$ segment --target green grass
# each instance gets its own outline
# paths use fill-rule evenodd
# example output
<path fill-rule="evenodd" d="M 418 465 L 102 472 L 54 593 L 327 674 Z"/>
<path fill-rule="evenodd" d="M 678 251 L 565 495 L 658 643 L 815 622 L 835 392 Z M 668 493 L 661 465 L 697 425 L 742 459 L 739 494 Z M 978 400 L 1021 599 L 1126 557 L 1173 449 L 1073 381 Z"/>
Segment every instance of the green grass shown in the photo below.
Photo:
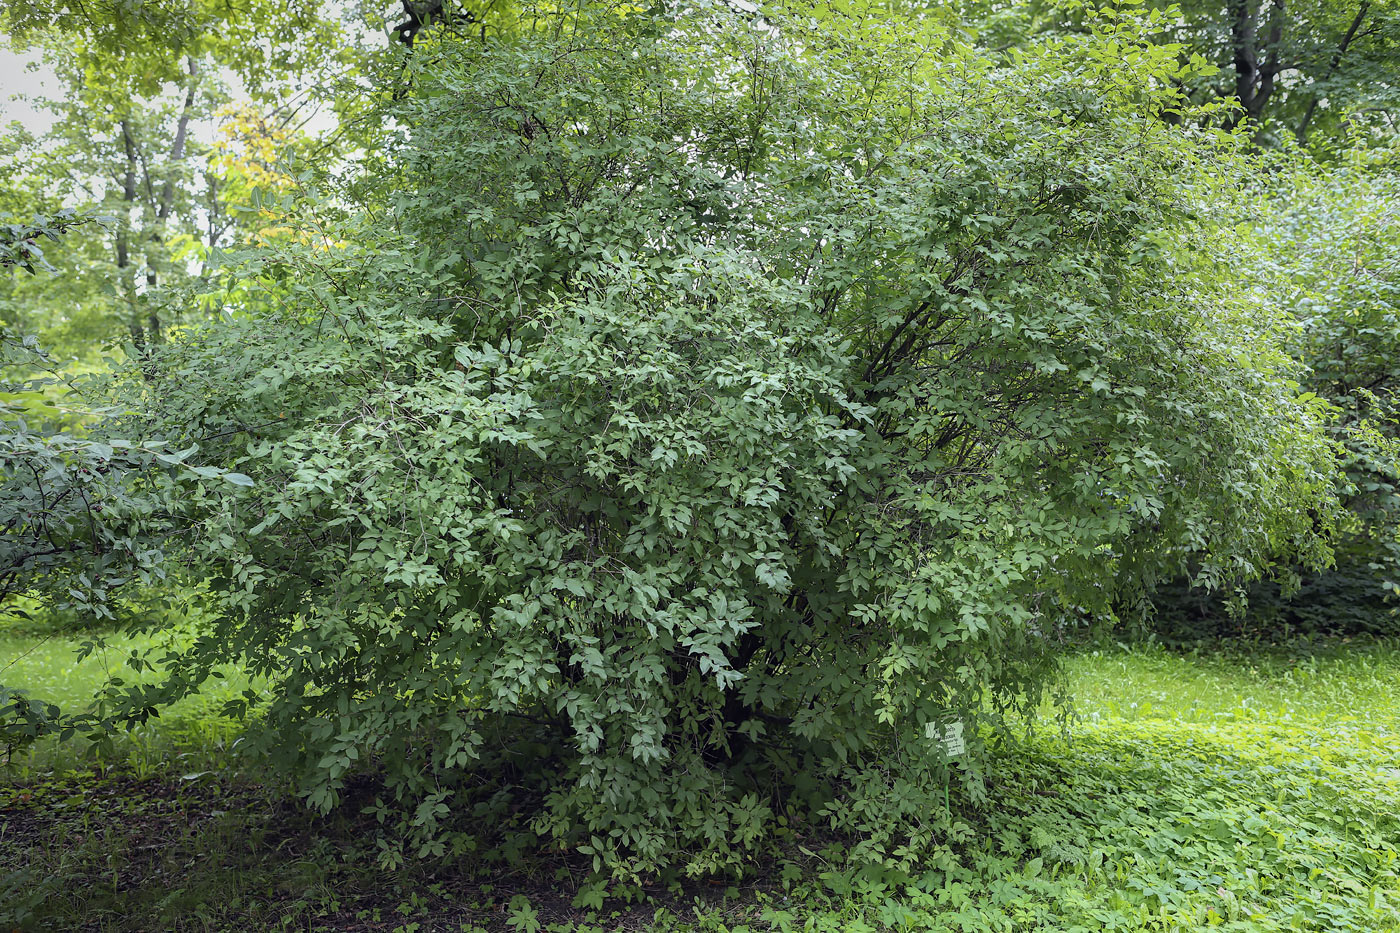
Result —
<path fill-rule="evenodd" d="M 80 659 L 80 648 L 94 637 L 53 627 L 12 625 L 0 629 L 0 684 L 25 690 L 34 698 L 56 704 L 65 712 L 80 712 L 88 708 L 101 685 L 114 675 L 131 682 L 151 675 L 137 675 L 125 665 L 131 652 L 143 652 L 161 644 L 153 635 L 103 635 L 104 646 Z M 122 736 L 111 758 L 124 763 L 143 776 L 166 765 L 216 767 L 226 762 L 228 746 L 237 737 L 238 725 L 217 715 L 221 706 L 249 685 L 248 679 L 235 670 L 225 669 L 223 680 L 210 684 L 201 694 L 185 699 L 164 712 L 160 719 Z M 82 742 L 59 743 L 49 738 L 17 755 L 10 765 L 10 779 L 24 780 L 43 772 L 84 766 L 88 750 Z"/>
<path fill-rule="evenodd" d="M 1079 712 L 1088 719 L 1164 719 L 1206 725 L 1240 721 L 1265 721 L 1316 726 L 1353 725 L 1394 734 L 1400 726 L 1400 646 L 1386 643 L 1328 643 L 1308 650 L 1281 648 L 1250 653 L 1239 651 L 1183 655 L 1152 648 L 1092 652 L 1071 658 L 1068 667 Z"/>
<path fill-rule="evenodd" d="M 0 921 L 8 898 L 23 929 L 403 929 L 595 931 L 618 929 L 745 931 L 1083 931 L 1304 930 L 1400 932 L 1400 645 L 1353 643 L 1285 649 L 1180 655 L 1153 648 L 1099 650 L 1070 658 L 1066 666 L 1079 717 L 1064 734 L 1051 726 L 996 750 L 982 804 L 967 803 L 915 875 L 852 866 L 816 832 L 776 854 L 767 873 L 727 893 L 722 886 L 651 894 L 613 889 L 602 906 L 535 868 L 487 878 L 415 868 L 387 874 L 375 869 L 368 838 L 351 822 L 318 823 L 224 767 L 229 727 L 212 717 L 218 697 L 182 705 L 123 752 L 147 757 L 144 772 L 69 771 L 80 759 L 62 747 L 37 752 L 0 786 Z M 71 656 L 79 638 L 28 634 L 0 636 L 0 678 L 56 701 L 78 702 L 130 644 L 79 664 Z"/>
<path fill-rule="evenodd" d="M 1400 647 L 1393 644 L 1355 643 L 1294 648 L 1178 655 L 1154 647 L 1094 651 L 1068 659 L 1067 670 L 1078 717 L 1065 735 L 1048 728 L 999 748 L 989 770 L 988 799 L 956 822 L 946 845 L 925 856 L 932 870 L 912 880 L 865 871 L 827 870 L 816 883 L 799 882 L 789 905 L 768 908 L 759 927 L 814 930 L 1079 931 L 1307 930 L 1382 933 L 1400 929 Z"/>
<path fill-rule="evenodd" d="M 1400 653 L 1392 644 L 1331 645 L 1306 654 L 1288 650 L 1182 656 L 1150 649 L 1090 653 L 1067 665 L 1082 719 L 1068 737 L 1045 735 L 1010 750 L 1000 763 L 1001 796 L 992 822 L 1005 837 L 1001 848 L 1060 871 L 1047 918 L 1094 928 L 1187 930 L 1215 926 L 1254 930 L 1292 929 L 1378 931 L 1400 929 L 1400 876 L 1397 872 L 1400 814 Z"/>

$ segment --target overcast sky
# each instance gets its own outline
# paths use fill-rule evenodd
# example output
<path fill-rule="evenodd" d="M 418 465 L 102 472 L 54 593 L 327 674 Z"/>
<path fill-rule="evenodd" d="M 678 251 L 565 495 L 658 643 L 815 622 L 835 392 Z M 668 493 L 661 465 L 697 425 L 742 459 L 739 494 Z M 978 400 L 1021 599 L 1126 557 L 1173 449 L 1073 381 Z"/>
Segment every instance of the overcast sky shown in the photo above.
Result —
<path fill-rule="evenodd" d="M 38 97 L 53 93 L 57 86 L 56 80 L 48 69 L 42 68 L 37 72 L 30 71 L 28 65 L 32 58 L 28 56 L 20 56 L 4 45 L 0 45 L 0 124 L 17 120 L 38 135 L 45 132 L 52 126 L 53 118 L 47 111 L 37 110 L 24 101 L 14 99 L 16 95 Z"/>

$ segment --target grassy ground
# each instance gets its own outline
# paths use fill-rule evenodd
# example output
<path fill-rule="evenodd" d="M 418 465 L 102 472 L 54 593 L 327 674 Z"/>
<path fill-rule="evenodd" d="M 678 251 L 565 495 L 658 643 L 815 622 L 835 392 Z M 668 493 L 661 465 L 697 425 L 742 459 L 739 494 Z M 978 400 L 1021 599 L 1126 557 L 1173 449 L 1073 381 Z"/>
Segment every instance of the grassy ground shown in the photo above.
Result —
<path fill-rule="evenodd" d="M 362 828 L 347 822 L 318 823 L 243 773 L 223 767 L 231 732 L 210 714 L 218 699 L 187 704 L 126 745 L 121 762 L 86 762 L 71 748 L 50 745 L 25 756 L 0 777 L 0 929 L 381 930 L 654 930 L 970 931 L 1231 930 L 1400 931 L 1400 645 L 1366 644 L 1183 656 L 1152 649 L 1098 651 L 1070 659 L 1069 676 L 1081 718 L 1065 735 L 1047 729 L 998 751 L 986 806 L 970 812 L 919 878 L 889 877 L 844 867 L 834 849 L 774 863 L 764 875 L 740 888 L 706 885 L 679 890 L 579 889 L 566 868 L 519 869 L 479 874 L 374 870 Z M 82 696 L 105 670 L 101 658 L 74 664 L 72 637 L 14 632 L 0 638 L 0 679 L 60 702 Z"/>
<path fill-rule="evenodd" d="M 126 668 L 125 659 L 132 651 L 145 651 L 157 643 L 152 637 L 111 637 L 103 639 L 107 644 L 80 658 L 80 648 L 93 637 L 48 626 L 11 626 L 0 628 L 0 684 L 22 689 L 69 712 L 83 708 L 101 684 L 114 675 L 132 681 L 140 678 Z M 115 758 L 138 777 L 178 768 L 215 768 L 227 761 L 228 748 L 237 735 L 234 724 L 218 716 L 219 708 L 249 685 L 237 671 L 226 670 L 224 679 L 199 696 L 188 698 L 164 713 L 160 720 L 121 738 Z M 65 745 L 45 740 L 16 757 L 0 775 L 0 782 L 28 781 L 57 770 L 70 770 L 84 766 L 84 746 L 73 741 Z"/>

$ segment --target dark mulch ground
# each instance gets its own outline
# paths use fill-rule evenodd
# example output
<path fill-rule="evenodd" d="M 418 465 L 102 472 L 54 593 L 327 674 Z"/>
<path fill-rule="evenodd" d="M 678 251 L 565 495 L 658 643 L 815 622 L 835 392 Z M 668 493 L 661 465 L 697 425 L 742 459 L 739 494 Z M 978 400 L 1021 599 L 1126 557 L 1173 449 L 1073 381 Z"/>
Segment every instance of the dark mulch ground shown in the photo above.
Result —
<path fill-rule="evenodd" d="M 213 773 L 141 778 L 116 769 L 96 769 L 7 786 L 0 773 L 0 930 L 262 931 L 282 929 L 340 931 L 513 931 L 511 899 L 526 896 L 542 930 L 574 924 L 592 930 L 639 930 L 652 928 L 659 909 L 673 917 L 694 916 L 693 910 L 745 912 L 754 892 L 714 882 L 676 886 L 642 885 L 592 911 L 574 906 L 574 895 L 587 874 L 584 864 L 563 859 L 508 869 L 479 860 L 447 867 L 412 865 L 388 872 L 376 866 L 373 823 L 354 817 L 316 818 L 295 800 L 258 784 Z"/>

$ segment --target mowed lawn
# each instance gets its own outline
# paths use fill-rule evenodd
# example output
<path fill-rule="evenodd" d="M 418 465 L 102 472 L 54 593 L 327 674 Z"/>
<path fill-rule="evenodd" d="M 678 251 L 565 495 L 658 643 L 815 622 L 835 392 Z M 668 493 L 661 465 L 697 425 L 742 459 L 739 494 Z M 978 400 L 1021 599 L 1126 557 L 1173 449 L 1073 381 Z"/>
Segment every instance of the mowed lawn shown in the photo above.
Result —
<path fill-rule="evenodd" d="M 999 746 L 987 776 L 985 801 L 957 803 L 942 842 L 914 874 L 855 867 L 814 823 L 750 877 L 723 884 L 578 889 L 581 878 L 550 865 L 494 878 L 488 858 L 454 872 L 413 867 L 390 873 L 374 868 L 372 848 L 342 823 L 317 824 L 261 787 L 257 771 L 244 763 L 236 775 L 224 767 L 235 730 L 215 715 L 221 702 L 247 686 L 237 675 L 222 681 L 214 695 L 187 702 L 118 747 L 123 765 L 84 764 L 80 748 L 47 745 L 19 756 L 0 777 L 0 929 L 199 929 L 600 931 L 618 929 L 877 931 L 1313 930 L 1376 933 L 1400 929 L 1400 645 L 1360 641 L 1320 646 L 1182 654 L 1143 647 L 1085 651 L 1066 663 L 1076 717 L 1064 728 L 1049 722 Z M 66 705 L 79 703 L 132 645 L 120 643 L 79 663 L 74 657 L 78 636 L 0 633 L 0 682 Z"/>
<path fill-rule="evenodd" d="M 0 628 L 0 685 L 28 692 L 34 698 L 56 704 L 67 713 L 85 709 L 102 683 L 112 676 L 130 682 L 151 678 L 150 674 L 137 675 L 125 663 L 130 653 L 159 649 L 162 643 L 154 637 L 109 635 L 100 638 L 105 645 L 83 656 L 82 647 L 95 636 L 24 627 Z M 140 773 L 159 770 L 162 764 L 217 766 L 225 762 L 227 747 L 238 735 L 238 725 L 219 716 L 220 708 L 249 686 L 248 679 L 235 670 L 226 668 L 200 695 L 188 698 L 163 713 L 161 718 L 119 739 L 116 752 L 120 760 Z M 87 760 L 82 742 L 71 742 L 64 746 L 47 740 L 13 758 L 8 771 L 0 771 L 0 782 L 25 780 L 43 771 L 80 765 Z"/>

